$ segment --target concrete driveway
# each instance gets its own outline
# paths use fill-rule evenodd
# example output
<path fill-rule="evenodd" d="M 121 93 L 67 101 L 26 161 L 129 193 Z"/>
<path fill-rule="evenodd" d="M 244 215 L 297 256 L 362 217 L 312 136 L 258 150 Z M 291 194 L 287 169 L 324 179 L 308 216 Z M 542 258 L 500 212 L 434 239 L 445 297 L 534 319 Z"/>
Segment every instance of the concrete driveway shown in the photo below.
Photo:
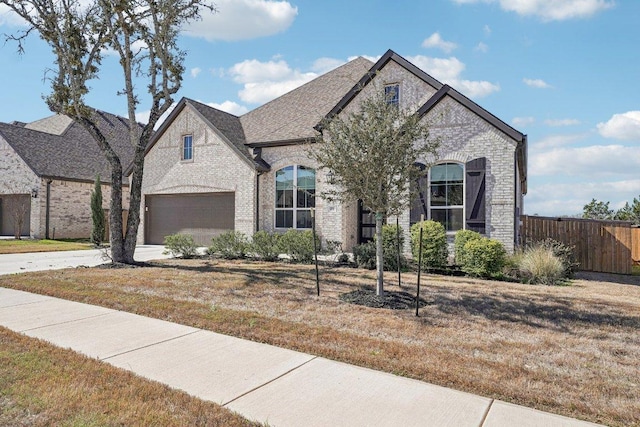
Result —
<path fill-rule="evenodd" d="M 18 254 L 4 254 L 0 255 L 0 275 L 12 274 L 26 272 L 70 268 L 81 266 L 91 267 L 109 262 L 103 259 L 101 250 L 94 249 L 88 250 L 47 252 Z M 164 246 L 158 245 L 139 245 L 136 249 L 134 257 L 136 261 L 145 261 L 170 257 L 167 255 L 163 255 Z"/>

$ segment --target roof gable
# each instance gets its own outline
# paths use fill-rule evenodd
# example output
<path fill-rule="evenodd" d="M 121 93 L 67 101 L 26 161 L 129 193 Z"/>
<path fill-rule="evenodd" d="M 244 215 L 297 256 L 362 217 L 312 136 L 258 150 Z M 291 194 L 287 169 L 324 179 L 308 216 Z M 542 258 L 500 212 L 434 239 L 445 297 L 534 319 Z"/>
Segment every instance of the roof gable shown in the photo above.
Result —
<path fill-rule="evenodd" d="M 277 142 L 315 138 L 314 127 L 367 70 L 371 67 L 372 63 L 365 58 L 359 57 L 311 81 L 243 115 L 240 119 L 245 132 L 246 141 L 249 145 L 272 142 Z"/>
<path fill-rule="evenodd" d="M 438 91 L 418 109 L 418 114 L 422 116 L 427 113 L 447 95 L 452 97 L 474 113 L 518 142 L 522 142 L 525 136 L 456 90 L 447 85 L 440 82 L 419 68 L 391 50 L 388 50 L 371 68 L 344 96 L 330 111 L 324 118 L 329 119 L 339 113 L 376 77 L 377 73 L 381 70 L 392 60 L 434 88 Z"/>
<path fill-rule="evenodd" d="M 245 144 L 245 137 L 243 128 L 239 117 L 217 109 L 194 100 L 183 97 L 178 103 L 172 112 L 164 121 L 151 140 L 146 150 L 145 154 L 149 152 L 175 120 L 182 111 L 187 107 L 191 108 L 205 125 L 214 131 L 238 156 L 252 167 L 258 170 L 268 170 L 269 166 L 261 159 L 254 159 Z M 130 168 L 127 173 L 131 172 Z"/>
<path fill-rule="evenodd" d="M 107 160 L 91 135 L 81 126 L 67 117 L 55 115 L 26 125 L 0 123 L 0 131 L 7 142 L 13 149 L 38 176 L 45 177 L 86 181 L 94 181 L 96 174 L 100 175 L 103 181 L 109 182 L 111 177 L 111 169 Z M 96 111 L 97 125 L 119 156 L 122 164 L 126 166 L 133 160 L 134 148 L 129 142 L 129 120 L 101 111 Z M 41 131 L 48 128 L 51 132 Z M 56 125 L 48 127 L 47 123 Z"/>

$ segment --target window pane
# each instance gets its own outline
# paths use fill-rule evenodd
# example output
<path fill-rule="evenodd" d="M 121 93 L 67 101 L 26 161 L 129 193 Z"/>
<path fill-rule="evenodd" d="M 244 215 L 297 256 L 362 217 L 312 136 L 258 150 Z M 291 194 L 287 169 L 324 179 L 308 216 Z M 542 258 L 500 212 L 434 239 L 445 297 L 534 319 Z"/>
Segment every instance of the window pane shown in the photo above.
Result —
<path fill-rule="evenodd" d="M 297 177 L 297 184 L 298 188 L 304 189 L 311 190 L 315 189 L 315 170 L 311 168 L 308 168 L 304 166 L 298 166 Z"/>
<path fill-rule="evenodd" d="M 293 188 L 293 168 L 294 167 L 291 166 L 281 169 L 276 172 L 276 189 L 284 190 Z"/>
<path fill-rule="evenodd" d="M 276 208 L 293 208 L 293 190 L 276 190 Z"/>
<path fill-rule="evenodd" d="M 452 181 L 464 182 L 463 181 L 463 166 L 459 164 L 453 164 L 451 163 L 446 165 L 447 169 L 447 181 L 451 182 Z"/>
<path fill-rule="evenodd" d="M 384 87 L 385 95 L 385 99 L 388 104 L 397 105 L 399 104 L 399 86 L 398 84 L 394 84 L 392 85 L 388 85 Z"/>
<path fill-rule="evenodd" d="M 432 183 L 441 182 L 443 183 L 446 182 L 446 178 L 447 174 L 446 165 L 444 164 L 439 164 L 441 165 L 436 165 L 431 168 L 430 175 L 430 180 Z"/>
<path fill-rule="evenodd" d="M 190 135 L 186 135 L 184 136 L 183 137 L 183 146 L 182 159 L 185 160 L 191 160 L 193 155 L 192 136 Z"/>
<path fill-rule="evenodd" d="M 432 185 L 431 190 L 431 206 L 446 206 L 446 197 L 447 187 L 444 183 L 440 185 Z"/>
<path fill-rule="evenodd" d="M 463 184 L 451 184 L 447 186 L 448 190 L 447 197 L 447 205 L 452 206 L 459 206 L 463 205 Z"/>
<path fill-rule="evenodd" d="M 431 212 L 431 219 L 434 221 L 440 222 L 447 230 L 447 210 L 445 209 L 432 209 Z"/>
<path fill-rule="evenodd" d="M 463 208 L 454 208 L 449 210 L 449 218 L 447 231 L 453 231 L 462 230 L 464 222 L 463 215 Z"/>
<path fill-rule="evenodd" d="M 308 229 L 312 228 L 312 220 L 310 210 L 297 210 L 296 213 L 296 228 L 301 229 Z"/>
<path fill-rule="evenodd" d="M 293 228 L 293 210 L 276 210 L 276 228 Z"/>

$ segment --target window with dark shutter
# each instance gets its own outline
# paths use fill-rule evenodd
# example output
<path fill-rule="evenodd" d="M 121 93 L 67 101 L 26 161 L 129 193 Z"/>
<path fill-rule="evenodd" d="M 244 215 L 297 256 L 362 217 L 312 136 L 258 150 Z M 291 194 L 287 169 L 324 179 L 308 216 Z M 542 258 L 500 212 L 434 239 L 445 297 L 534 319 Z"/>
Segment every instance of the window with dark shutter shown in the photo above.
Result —
<path fill-rule="evenodd" d="M 478 232 L 482 234 L 486 233 L 485 193 L 486 173 L 486 158 L 482 157 L 467 162 L 465 166 L 466 174 L 466 192 L 465 196 L 466 218 L 466 229 Z"/>

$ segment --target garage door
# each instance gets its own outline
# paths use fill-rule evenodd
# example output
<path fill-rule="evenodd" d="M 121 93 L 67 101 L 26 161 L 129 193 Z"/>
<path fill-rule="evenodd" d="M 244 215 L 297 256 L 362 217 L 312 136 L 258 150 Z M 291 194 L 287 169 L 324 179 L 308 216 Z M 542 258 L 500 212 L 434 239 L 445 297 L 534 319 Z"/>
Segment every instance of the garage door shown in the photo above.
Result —
<path fill-rule="evenodd" d="M 176 195 L 146 195 L 145 200 L 146 205 L 145 214 L 145 242 L 149 244 L 163 244 L 165 236 L 178 233 L 192 235 L 197 244 L 203 246 L 210 246 L 211 238 L 234 228 L 235 195 L 232 191 L 227 193 L 184 194 Z"/>
<path fill-rule="evenodd" d="M 0 195 L 0 235 L 7 236 L 14 236 L 16 227 L 22 222 L 21 231 L 20 236 L 29 236 L 30 224 L 30 216 L 31 198 L 29 194 L 23 195 Z"/>

